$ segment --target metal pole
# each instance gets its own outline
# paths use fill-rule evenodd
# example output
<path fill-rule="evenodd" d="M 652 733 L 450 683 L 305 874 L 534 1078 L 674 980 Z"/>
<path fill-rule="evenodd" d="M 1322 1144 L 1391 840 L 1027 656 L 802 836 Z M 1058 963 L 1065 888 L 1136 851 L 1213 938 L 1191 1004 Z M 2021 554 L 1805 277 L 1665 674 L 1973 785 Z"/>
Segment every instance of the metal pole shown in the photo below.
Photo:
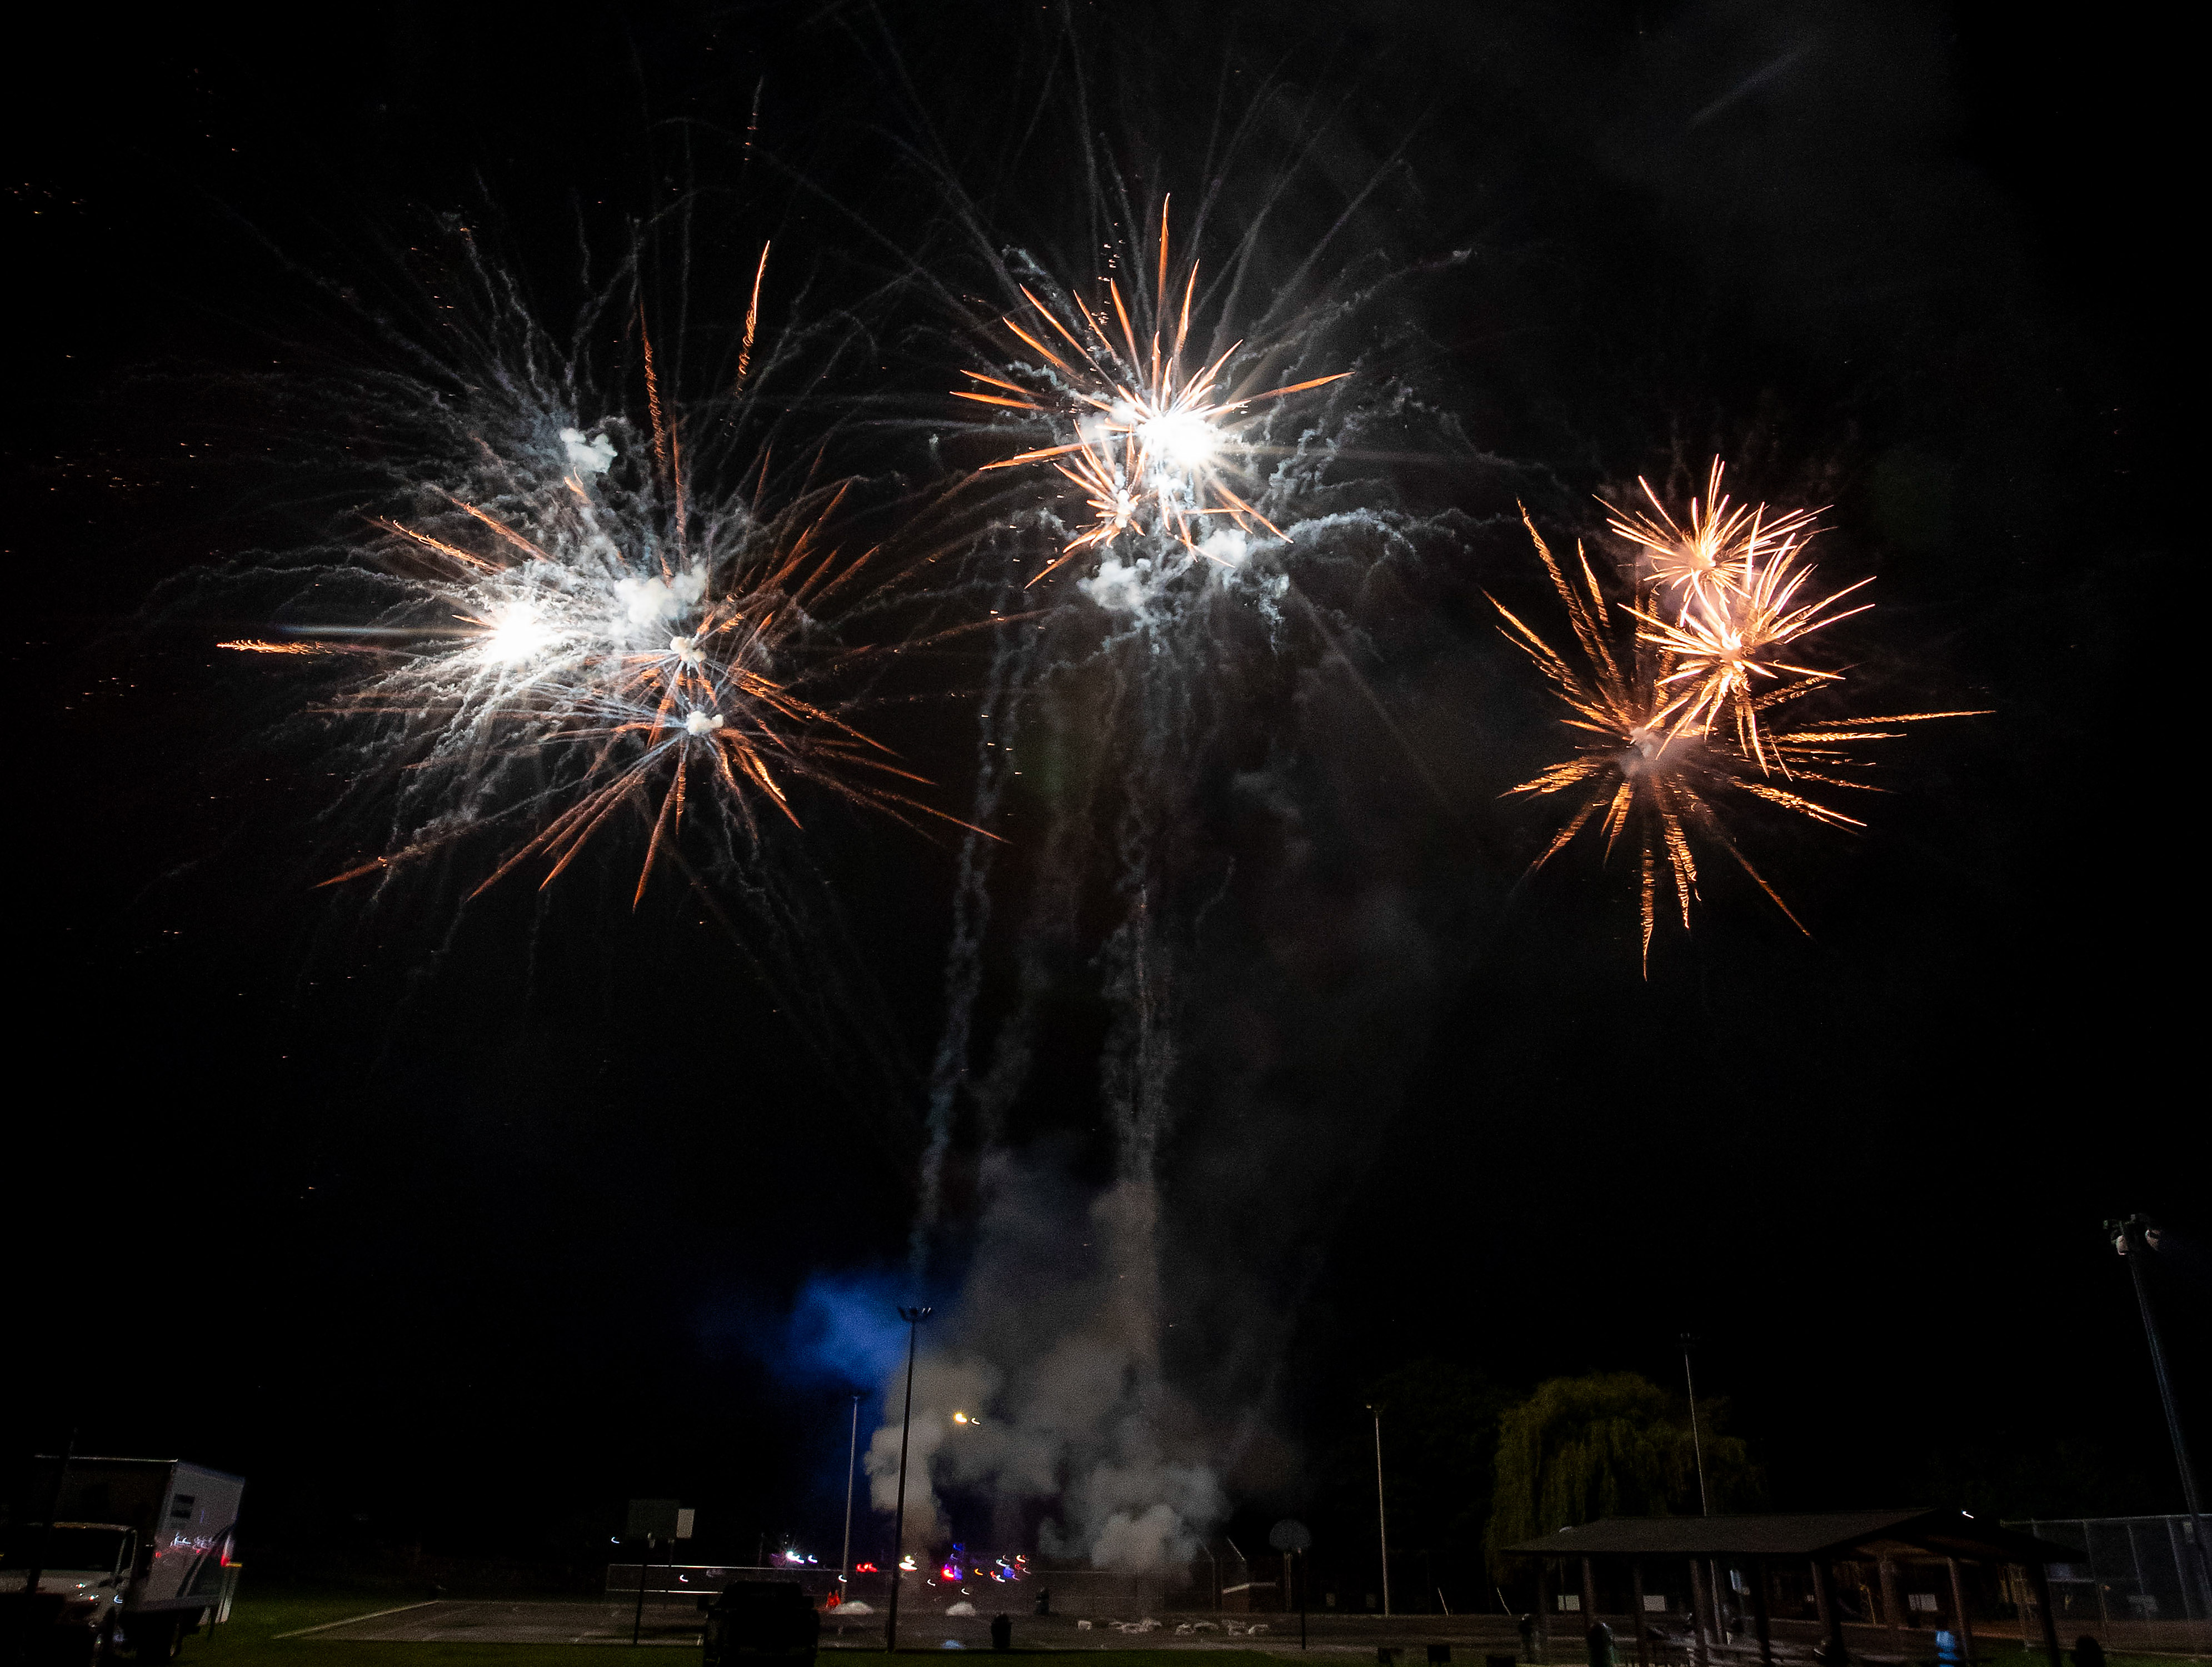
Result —
<path fill-rule="evenodd" d="M 641 1621 L 652 1542 L 648 1535 L 639 1564 L 638 1591 L 634 1616 L 633 1647 L 639 1644 L 641 1629 Z"/>
<path fill-rule="evenodd" d="M 1688 1561 L 1691 1587 L 1691 1605 L 1693 1625 L 1693 1661 L 1697 1667 L 1705 1667 L 1713 1658 L 1708 1646 L 1706 1580 L 1701 1560 L 1692 1556 Z"/>
<path fill-rule="evenodd" d="M 77 1457 L 77 1432 L 70 1431 L 68 1443 L 62 1450 L 62 1463 L 53 1465 L 53 1487 L 46 1490 L 46 1520 L 38 1525 L 38 1551 L 31 1554 L 31 1567 L 24 1571 L 22 1619 L 22 1634 L 17 1641 L 26 1659 L 31 1655 L 31 1618 L 38 1609 L 38 1582 L 46 1575 L 46 1552 L 53 1549 L 53 1520 L 62 1509 L 62 1488 L 69 1479 L 69 1462 Z"/>
<path fill-rule="evenodd" d="M 27 1573 L 24 1591 L 26 1596 L 21 1629 L 15 1641 L 18 1658 L 27 1661 L 33 1652 L 32 1627 L 37 1609 L 36 1597 L 51 1548 L 51 1531 L 65 1487 L 66 1475 L 73 1457 L 77 1432 L 73 1428 L 58 1465 L 35 1542 L 37 1548 Z"/>
<path fill-rule="evenodd" d="M 1839 1597 L 1833 1588 L 1832 1570 L 1816 1557 L 1809 1561 L 1819 1619 L 1824 1636 L 1826 1651 L 1825 1667 L 1845 1667 L 1847 1654 L 1844 1640 L 1843 1615 Z M 2026 1646 L 2026 1633 L 2023 1626 L 2023 1650 Z"/>
<path fill-rule="evenodd" d="M 1632 1561 L 1632 1599 L 1634 1609 L 1633 1622 L 1638 1667 L 1652 1667 L 1643 1573 L 1644 1566 L 1638 1556 Z"/>
<path fill-rule="evenodd" d="M 857 1415 L 862 1396 L 856 1392 L 852 1396 L 852 1428 L 848 1451 L 848 1477 L 844 1530 L 840 1567 L 841 1588 L 848 1588 L 850 1570 L 849 1553 L 857 1453 Z M 851 1594 L 847 1590 L 841 1592 L 841 1603 Z"/>
<path fill-rule="evenodd" d="M 2023 1565 L 2023 1572 L 2028 1576 L 2040 1617 L 2045 1648 L 2051 1667 L 2065 1667 L 2065 1658 L 2059 1645 L 2055 1621 L 2055 1613 L 2045 1566 L 2039 1563 Z M 2023 1653 L 2027 1653 L 2027 1640 L 2023 1626 Z"/>
<path fill-rule="evenodd" d="M 1968 1611 L 1961 1564 L 1957 1557 L 1947 1558 L 1952 1592 L 1954 1628 L 1962 1660 L 1971 1662 L 1974 1657 L 1974 1644 L 1971 1619 Z"/>
<path fill-rule="evenodd" d="M 1306 1566 L 1303 1551 L 1295 1551 L 1291 1554 L 1296 1561 L 1293 1578 L 1297 1589 L 1300 1626 L 1300 1646 L 1302 1651 L 1308 1648 L 1307 1634 L 1307 1609 Z"/>
<path fill-rule="evenodd" d="M 1380 1434 L 1379 1408 L 1370 1406 L 1374 1421 L 1378 1524 L 1378 1535 L 1381 1547 L 1382 1613 L 1386 1618 L 1392 1614 L 1388 1558 L 1387 1524 L 1384 1506 L 1382 1450 Z"/>
<path fill-rule="evenodd" d="M 895 1652 L 903 1553 L 903 1513 L 915 1363 L 918 1323 L 933 1311 L 928 1306 L 901 1307 L 896 1311 L 909 1324 L 909 1349 L 902 1427 L 901 1455 L 897 1486 L 890 1600 L 886 1627 L 886 1652 Z"/>
<path fill-rule="evenodd" d="M 1693 1450 L 1700 1493 L 1701 1516 L 1710 1516 L 1710 1504 L 1695 1398 L 1694 1385 L 1691 1360 L 1692 1335 L 1686 1332 L 1680 1335 L 1693 1439 Z"/>
<path fill-rule="evenodd" d="M 1901 1657 L 1905 1654 L 1902 1609 L 1897 1586 L 1895 1565 L 1890 1558 L 1883 1557 L 1877 1561 L 1878 1580 L 1881 1608 L 1891 1634 L 1893 1646 Z"/>
<path fill-rule="evenodd" d="M 2128 1262 L 2183 1490 L 2185 1503 L 2194 1524 L 2198 1559 L 2208 1588 L 2212 1588 L 2212 1544 L 2208 1544 L 2207 1524 L 2185 1443 L 2163 1350 L 2144 1281 L 2142 1251 L 2149 1249 L 2148 1234 L 2155 1230 L 2147 1217 L 2138 1214 L 2123 1221 L 2107 1224 L 2108 1231 L 2115 1229 L 2115 1248 Z"/>

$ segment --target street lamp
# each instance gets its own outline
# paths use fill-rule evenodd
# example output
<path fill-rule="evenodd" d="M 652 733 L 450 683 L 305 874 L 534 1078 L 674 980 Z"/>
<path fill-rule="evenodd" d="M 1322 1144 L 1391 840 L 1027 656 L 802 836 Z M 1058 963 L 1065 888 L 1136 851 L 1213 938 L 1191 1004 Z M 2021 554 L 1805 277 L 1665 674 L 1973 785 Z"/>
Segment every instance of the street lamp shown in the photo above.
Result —
<path fill-rule="evenodd" d="M 890 1575 L 890 1590 L 886 1628 L 886 1652 L 896 1652 L 898 1609 L 903 1556 L 903 1515 L 914 1373 L 918 1324 L 933 1312 L 929 1306 L 901 1307 L 896 1311 L 909 1325 L 909 1344 L 895 1517 L 895 1535 Z"/>
<path fill-rule="evenodd" d="M 1710 1506 L 1697 1410 L 1691 1354 L 1693 1340 L 1691 1334 L 1685 1332 L 1680 1335 L 1693 1442 L 1693 1451 L 1700 1493 L 1701 1516 L 1710 1515 Z"/>
<path fill-rule="evenodd" d="M 862 1396 L 859 1391 L 852 1394 L 851 1431 L 848 1445 L 848 1476 L 843 1542 L 840 1562 L 840 1603 L 849 1597 L 850 1541 L 857 1453 L 857 1418 Z"/>
<path fill-rule="evenodd" d="M 1382 1611 L 1385 1617 L 1390 1616 L 1391 1613 L 1386 1518 L 1384 1503 L 1382 1449 L 1380 1433 L 1379 1405 L 1370 1404 L 1368 1408 L 1373 1415 L 1377 1496 L 1378 1534 L 1381 1549 Z"/>
<path fill-rule="evenodd" d="M 2183 1489 L 2184 1500 L 2193 1523 L 2199 1563 L 2208 1591 L 2212 1591 L 2212 1545 L 2207 1542 L 2207 1526 L 2169 1378 L 2162 1343 L 2148 1295 L 2143 1270 L 2145 1253 L 2160 1249 L 2160 1231 L 2144 1215 L 2138 1214 L 2124 1220 L 2105 1224 L 2118 1254 L 2127 1259 Z"/>

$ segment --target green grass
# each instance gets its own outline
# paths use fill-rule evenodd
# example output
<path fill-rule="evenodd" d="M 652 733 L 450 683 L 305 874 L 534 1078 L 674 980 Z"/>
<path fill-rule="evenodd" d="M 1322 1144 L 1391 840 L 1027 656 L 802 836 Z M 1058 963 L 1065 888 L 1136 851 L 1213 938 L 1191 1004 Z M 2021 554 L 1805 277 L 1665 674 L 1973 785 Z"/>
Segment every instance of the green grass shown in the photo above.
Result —
<path fill-rule="evenodd" d="M 1999 1645 L 1975 1654 L 1975 1667 L 2051 1667 L 2051 1658 L 2039 1649 L 2021 1649 L 2015 1645 Z M 2198 1667 L 2209 1667 L 2203 1656 L 2129 1656 L 2110 1648 L 2104 1657 L 2106 1667 L 2189 1667 L 2193 1663 Z M 2073 1639 L 2066 1639 L 2066 1660 L 2073 1664 Z"/>

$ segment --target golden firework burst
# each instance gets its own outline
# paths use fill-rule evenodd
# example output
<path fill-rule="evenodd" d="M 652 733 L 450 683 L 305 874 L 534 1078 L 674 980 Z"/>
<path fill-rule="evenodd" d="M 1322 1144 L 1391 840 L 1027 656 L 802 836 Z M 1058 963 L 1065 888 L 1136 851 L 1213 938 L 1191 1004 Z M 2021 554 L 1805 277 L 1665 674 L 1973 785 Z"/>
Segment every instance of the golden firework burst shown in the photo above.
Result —
<path fill-rule="evenodd" d="M 1655 625 L 1656 593 L 1671 581 L 1647 572 L 1636 587 L 1640 604 L 1617 604 L 1635 625 L 1614 626 L 1605 591 L 1580 546 L 1571 578 L 1523 510 L 1523 522 L 1567 614 L 1577 653 L 1564 654 L 1496 600 L 1510 640 L 1528 654 L 1569 711 L 1573 752 L 1507 793 L 1540 799 L 1560 797 L 1573 807 L 1529 871 L 1540 869 L 1587 828 L 1596 828 L 1607 860 L 1626 847 L 1638 866 L 1641 954 L 1647 972 L 1662 882 L 1687 929 L 1698 892 L 1699 844 L 1724 851 L 1802 932 L 1803 924 L 1741 849 L 1723 819 L 1733 800 L 1754 799 L 1818 822 L 1853 829 L 1865 824 L 1809 790 L 1881 791 L 1863 777 L 1871 767 L 1858 749 L 1902 736 L 1904 725 L 1973 713 L 1929 712 L 1804 722 L 1775 731 L 1771 716 L 1840 681 L 1840 673 L 1762 660 L 1760 675 L 1776 678 L 1775 686 L 1754 692 L 1742 660 L 1716 661 L 1711 640 L 1676 622 Z M 1785 569 L 1772 585 L 1753 586 L 1747 605 L 1785 622 L 1808 614 L 1825 623 L 1826 599 L 1799 603 L 1803 569 Z M 1717 584 L 1706 593 L 1723 609 L 1737 592 Z M 1758 641 L 1759 627 L 1738 624 L 1738 638 Z M 1724 709 L 1741 721 L 1717 725 Z"/>
<path fill-rule="evenodd" d="M 987 465 L 994 470 L 1048 461 L 1084 494 L 1090 520 L 1030 582 L 1033 583 L 1082 553 L 1130 533 L 1161 538 L 1202 557 L 1193 533 L 1209 517 L 1221 517 L 1249 533 L 1256 529 L 1283 536 L 1237 488 L 1252 453 L 1246 431 L 1258 405 L 1346 378 L 1344 371 L 1248 393 L 1224 386 L 1228 366 L 1245 344 L 1240 339 L 1207 362 L 1186 363 L 1199 265 L 1194 259 L 1179 286 L 1172 283 L 1168 202 L 1163 199 L 1149 324 L 1139 327 L 1116 279 L 1106 279 L 1106 307 L 1095 309 L 1072 295 L 1052 306 L 1026 286 L 1018 286 L 1034 314 L 1001 319 L 1012 337 L 1042 362 L 1008 367 L 1038 386 L 973 370 L 961 373 L 991 391 L 955 390 L 955 396 L 989 406 L 1039 414 L 1066 437 Z"/>

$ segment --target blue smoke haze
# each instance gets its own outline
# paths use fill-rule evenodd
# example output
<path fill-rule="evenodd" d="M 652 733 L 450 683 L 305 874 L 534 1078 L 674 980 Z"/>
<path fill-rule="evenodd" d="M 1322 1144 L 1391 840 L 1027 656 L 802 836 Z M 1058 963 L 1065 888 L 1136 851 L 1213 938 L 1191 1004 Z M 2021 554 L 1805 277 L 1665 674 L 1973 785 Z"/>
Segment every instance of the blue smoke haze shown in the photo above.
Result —
<path fill-rule="evenodd" d="M 897 1306 L 915 1300 L 908 1279 L 885 1270 L 812 1275 L 797 1293 L 776 1355 L 768 1362 L 779 1376 L 792 1383 L 835 1382 L 873 1393 L 904 1357 L 907 1327 L 897 1317 Z"/>

